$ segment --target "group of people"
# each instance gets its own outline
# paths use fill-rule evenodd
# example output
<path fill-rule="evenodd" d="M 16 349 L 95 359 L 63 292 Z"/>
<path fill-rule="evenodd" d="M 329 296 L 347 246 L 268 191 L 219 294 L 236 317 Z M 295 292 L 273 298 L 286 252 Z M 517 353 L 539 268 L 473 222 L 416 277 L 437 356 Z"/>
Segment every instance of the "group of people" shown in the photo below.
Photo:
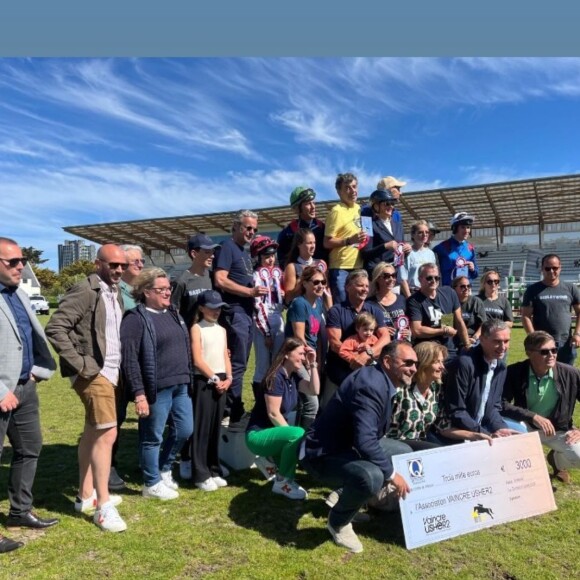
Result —
<path fill-rule="evenodd" d="M 489 440 L 535 429 L 549 449 L 548 462 L 558 479 L 570 483 L 569 469 L 580 466 L 580 431 L 571 424 L 575 402 L 580 396 L 580 372 L 572 366 L 580 339 L 580 326 L 572 331 L 571 310 L 580 315 L 579 289 L 560 280 L 560 260 L 554 253 L 542 258 L 542 280 L 528 287 L 521 308 L 527 361 L 506 366 L 513 316 L 508 301 L 499 294 L 500 273 L 488 270 L 482 275 L 480 296 L 471 295 L 471 281 L 479 276 L 473 245 L 468 241 L 474 216 L 462 211 L 451 218 L 451 237 L 431 249 L 431 239 L 438 230 L 432 223 L 420 219 L 410 226 L 411 243 L 405 242 L 402 217 L 396 208 L 404 182 L 389 176 L 379 182 L 366 207 L 359 207 L 357 178 L 350 173 L 337 175 L 336 189 L 340 199 L 324 223 L 316 217 L 315 191 L 302 185 L 293 190 L 289 199 L 298 216 L 274 239 L 258 233 L 258 214 L 245 209 L 234 217 L 231 237 L 220 244 L 201 232 L 189 238 L 187 249 L 192 265 L 173 284 L 163 269 L 145 266 L 141 247 L 106 244 L 98 250 L 94 273 L 68 291 L 43 332 L 19 284 L 26 261 L 16 241 L 0 237 L 0 331 L 5 347 L 0 355 L 0 442 L 7 434 L 14 448 L 9 480 L 9 524 L 42 529 L 57 524 L 57 519 L 42 519 L 33 512 L 31 490 L 41 445 L 36 382 L 50 377 L 56 367 L 47 346 L 46 337 L 60 357 L 60 371 L 70 382 L 85 408 L 85 424 L 78 448 L 79 491 L 73 507 L 79 513 L 92 514 L 94 523 L 104 531 L 121 532 L 127 527 L 118 510 L 125 484 L 116 467 L 120 428 L 131 403 L 139 420 L 139 464 L 143 474 L 143 497 L 170 501 L 180 496 L 172 467 L 179 454 L 179 476 L 206 493 L 227 486 L 227 468 L 219 462 L 220 429 L 244 432 L 245 441 L 275 493 L 296 501 L 308 498 L 308 492 L 295 481 L 297 465 L 330 488 L 328 529 L 336 543 L 358 553 L 363 548 L 351 525 L 366 518 L 360 508 L 387 487 L 403 500 L 411 490 L 403 475 L 393 471 L 392 455 L 470 440 Z M 244 409 L 243 382 L 253 344 L 255 358 L 252 411 Z M 18 548 L 21 544 L 0 535 L 0 553 Z"/>

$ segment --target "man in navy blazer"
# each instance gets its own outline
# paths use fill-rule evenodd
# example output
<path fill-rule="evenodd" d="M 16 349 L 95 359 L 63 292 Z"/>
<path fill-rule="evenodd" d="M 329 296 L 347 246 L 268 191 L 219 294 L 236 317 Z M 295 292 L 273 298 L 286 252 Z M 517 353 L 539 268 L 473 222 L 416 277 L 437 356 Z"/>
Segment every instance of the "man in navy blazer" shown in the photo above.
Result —
<path fill-rule="evenodd" d="M 399 441 L 385 438 L 390 425 L 392 413 L 392 400 L 398 387 L 404 385 L 409 386 L 416 371 L 417 356 L 407 341 L 393 341 L 384 347 L 379 358 L 379 364 L 362 368 L 350 375 L 342 384 L 309 431 L 305 439 L 303 466 L 314 477 L 335 488 L 343 488 L 338 501 L 330 511 L 327 527 L 337 544 L 355 552 L 361 552 L 363 548 L 352 528 L 351 522 L 361 507 L 388 482 L 394 485 L 400 498 L 405 498 L 410 489 L 404 478 L 394 470 L 390 456 L 413 451 L 409 446 Z"/>
<path fill-rule="evenodd" d="M 39 456 L 42 446 L 39 412 L 39 402 L 36 385 L 40 380 L 48 379 L 57 368 L 48 348 L 42 327 L 31 308 L 28 296 L 19 286 L 27 261 L 17 243 L 12 239 L 0 237 L 0 342 L 3 346 L 0 350 L 0 457 L 6 435 L 10 441 L 13 452 L 8 481 L 8 490 L 10 509 L 7 520 L 7 526 L 43 529 L 59 523 L 56 518 L 40 519 L 32 510 L 32 490 Z M 0 535 L 0 554 L 17 549 L 24 544 Z"/>

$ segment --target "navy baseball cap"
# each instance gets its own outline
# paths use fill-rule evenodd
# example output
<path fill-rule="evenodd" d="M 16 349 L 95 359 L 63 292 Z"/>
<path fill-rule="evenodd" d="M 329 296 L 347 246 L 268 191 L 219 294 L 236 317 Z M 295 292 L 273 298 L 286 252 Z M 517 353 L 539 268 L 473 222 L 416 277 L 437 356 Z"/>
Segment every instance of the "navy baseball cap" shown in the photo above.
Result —
<path fill-rule="evenodd" d="M 204 234 L 197 234 L 189 238 L 188 245 L 188 252 L 189 252 L 195 249 L 203 249 L 207 250 L 214 249 L 219 245 L 214 243 L 212 239 L 208 236 Z"/>
<path fill-rule="evenodd" d="M 215 309 L 220 308 L 227 305 L 222 299 L 220 293 L 214 290 L 206 290 L 198 296 L 197 303 L 198 306 L 203 306 L 211 309 Z"/>

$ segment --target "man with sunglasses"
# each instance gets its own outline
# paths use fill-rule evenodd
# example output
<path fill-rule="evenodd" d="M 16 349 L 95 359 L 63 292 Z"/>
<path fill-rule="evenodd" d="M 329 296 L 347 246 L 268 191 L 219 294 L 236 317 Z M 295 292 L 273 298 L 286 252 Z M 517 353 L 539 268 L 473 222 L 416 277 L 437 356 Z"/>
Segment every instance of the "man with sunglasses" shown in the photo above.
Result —
<path fill-rule="evenodd" d="M 133 284 L 144 267 L 143 252 L 141 246 L 125 244 L 120 246 L 125 253 L 128 265 L 127 269 L 123 271 L 119 287 L 123 302 L 125 311 L 136 307 L 137 303 L 133 296 Z M 110 491 L 119 491 L 126 488 L 126 483 L 118 473 L 117 466 L 116 457 L 119 445 L 119 439 L 122 425 L 125 422 L 127 406 L 129 401 L 126 395 L 124 387 L 121 383 L 117 388 L 117 394 L 116 398 L 117 406 L 117 438 L 112 450 L 112 455 L 111 468 L 108 486 Z"/>
<path fill-rule="evenodd" d="M 27 294 L 19 287 L 27 261 L 17 243 L 11 239 L 0 236 L 0 341 L 2 345 L 0 352 L 0 458 L 2 453 L 5 438 L 7 435 L 12 447 L 12 459 L 8 476 L 8 490 L 10 509 L 6 524 L 10 526 L 43 529 L 58 523 L 57 519 L 40 519 L 32 510 L 32 491 L 38 460 L 42 445 L 37 388 L 37 382 L 50 378 L 56 367 L 49 350 L 42 327 L 31 307 Z M 0 554 L 10 552 L 25 545 L 0 534 Z"/>
<path fill-rule="evenodd" d="M 78 447 L 79 475 L 79 494 L 75 502 L 76 512 L 88 513 L 96 508 L 93 519 L 94 523 L 104 531 L 123 532 L 127 527 L 115 508 L 122 500 L 120 496 L 109 495 L 108 484 L 111 466 L 112 448 L 117 436 L 117 421 L 116 398 L 119 394 L 121 352 L 120 343 L 120 326 L 124 308 L 123 300 L 118 288 L 123 273 L 128 267 L 126 253 L 117 245 L 107 244 L 98 249 L 94 273 L 75 285 L 68 291 L 46 327 L 47 337 L 59 355 L 62 377 L 70 377 L 73 387 L 85 408 L 85 423 Z"/>
<path fill-rule="evenodd" d="M 246 370 L 253 340 L 254 325 L 253 317 L 255 298 L 269 293 L 269 289 L 262 285 L 254 286 L 252 261 L 247 247 L 258 232 L 258 215 L 249 210 L 242 210 L 234 217 L 232 228 L 232 237 L 217 247 L 214 265 L 214 285 L 221 292 L 223 300 L 228 306 L 221 311 L 220 323 L 226 329 L 228 346 L 231 353 L 231 359 L 233 380 L 230 388 L 227 392 L 225 418 L 231 428 L 244 429 L 244 425 L 240 422 L 245 412 L 242 397 L 243 378 Z"/>
<path fill-rule="evenodd" d="M 310 475 L 335 489 L 341 489 L 338 500 L 329 512 L 327 528 L 338 545 L 356 553 L 363 551 L 363 546 L 352 528 L 351 523 L 362 506 L 388 483 L 394 485 L 398 497 L 404 500 L 411 489 L 402 475 L 394 471 L 391 459 L 393 455 L 411 452 L 411 448 L 405 443 L 384 437 L 389 430 L 392 414 L 392 401 L 398 388 L 410 386 L 417 369 L 417 357 L 411 345 L 405 341 L 394 341 L 383 347 L 378 357 L 379 364 L 361 368 L 346 379 L 308 432 L 302 449 L 303 457 L 302 466 Z"/>
<path fill-rule="evenodd" d="M 411 322 L 411 328 L 414 344 L 424 341 L 436 341 L 448 348 L 449 360 L 458 354 L 456 345 L 462 348 L 470 348 L 472 344 L 462 316 L 461 307 L 457 294 L 452 288 L 439 286 L 441 280 L 438 267 L 432 263 L 420 265 L 418 275 L 421 288 L 411 296 L 407 303 L 407 312 Z M 453 320 L 445 321 L 444 316 L 452 315 Z"/>
<path fill-rule="evenodd" d="M 543 330 L 554 338 L 558 350 L 557 361 L 573 365 L 576 358 L 577 349 L 580 345 L 580 326 L 578 326 L 580 318 L 580 290 L 573 284 L 560 280 L 561 264 L 559 256 L 555 254 L 544 255 L 541 261 L 542 280 L 531 285 L 525 291 L 521 308 L 522 324 L 527 334 L 537 330 Z M 576 317 L 575 331 L 572 335 L 572 324 L 571 309 L 573 309 Z"/>
<path fill-rule="evenodd" d="M 277 256 L 279 265 L 283 270 L 286 265 L 286 260 L 291 248 L 295 233 L 300 229 L 307 229 L 311 230 L 315 237 L 316 243 L 314 259 L 328 261 L 328 253 L 324 246 L 325 223 L 316 218 L 316 203 L 315 205 L 316 192 L 311 188 L 304 186 L 298 186 L 291 192 L 290 199 L 290 206 L 297 211 L 298 217 L 290 222 L 279 234 L 277 239 L 278 245 Z"/>
<path fill-rule="evenodd" d="M 537 429 L 543 444 L 550 448 L 547 459 L 554 472 L 554 477 L 565 483 L 570 483 L 572 479 L 567 469 L 580 467 L 580 429 L 573 426 L 573 416 L 576 401 L 580 398 L 580 371 L 572 366 L 556 361 L 557 348 L 553 337 L 544 331 L 534 331 L 527 335 L 524 341 L 527 360 L 509 365 L 503 393 L 503 415 L 515 421 L 522 421 L 527 424 L 529 429 Z"/>
<path fill-rule="evenodd" d="M 476 258 L 476 253 L 475 248 L 468 240 L 474 220 L 474 217 L 466 212 L 457 212 L 450 220 L 452 233 L 451 237 L 435 246 L 433 250 L 437 257 L 439 264 L 442 278 L 441 283 L 444 286 L 449 286 L 454 278 L 458 276 L 466 276 L 471 280 L 476 279 L 479 274 Z"/>

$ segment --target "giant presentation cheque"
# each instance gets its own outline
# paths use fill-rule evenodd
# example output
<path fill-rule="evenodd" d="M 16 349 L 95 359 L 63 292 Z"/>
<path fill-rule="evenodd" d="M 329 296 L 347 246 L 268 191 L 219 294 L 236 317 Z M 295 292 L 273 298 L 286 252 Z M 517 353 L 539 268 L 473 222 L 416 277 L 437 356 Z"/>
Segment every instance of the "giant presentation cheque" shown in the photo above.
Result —
<path fill-rule="evenodd" d="M 511 521 L 527 518 L 557 509 L 538 433 L 527 433 L 493 440 L 493 444 L 483 441 L 467 443 L 392 457 L 395 469 L 409 482 L 412 490 L 405 500 L 399 500 L 407 548 L 410 549 Z"/>

